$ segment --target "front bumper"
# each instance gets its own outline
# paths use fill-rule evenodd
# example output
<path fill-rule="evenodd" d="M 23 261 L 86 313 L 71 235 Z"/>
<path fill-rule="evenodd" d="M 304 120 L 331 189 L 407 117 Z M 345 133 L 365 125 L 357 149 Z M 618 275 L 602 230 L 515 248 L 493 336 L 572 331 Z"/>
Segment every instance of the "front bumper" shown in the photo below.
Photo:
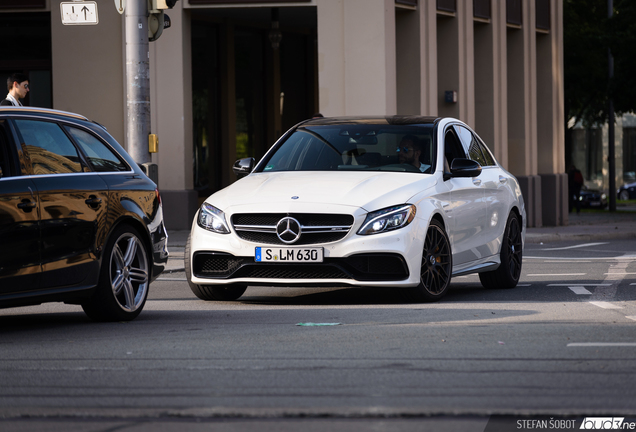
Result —
<path fill-rule="evenodd" d="M 240 239 L 234 232 L 230 234 L 217 234 L 201 228 L 194 222 L 191 234 L 191 265 L 192 283 L 200 285 L 220 285 L 241 283 L 251 285 L 282 286 L 341 286 L 410 287 L 418 285 L 424 238 L 425 238 L 426 222 L 416 218 L 409 226 L 394 231 L 368 236 L 356 235 L 357 230 L 363 222 L 364 216 L 357 217 L 352 229 L 343 239 L 332 243 L 314 244 L 310 246 L 323 248 L 324 261 L 320 263 L 264 263 L 255 261 L 255 247 L 271 246 Z"/>

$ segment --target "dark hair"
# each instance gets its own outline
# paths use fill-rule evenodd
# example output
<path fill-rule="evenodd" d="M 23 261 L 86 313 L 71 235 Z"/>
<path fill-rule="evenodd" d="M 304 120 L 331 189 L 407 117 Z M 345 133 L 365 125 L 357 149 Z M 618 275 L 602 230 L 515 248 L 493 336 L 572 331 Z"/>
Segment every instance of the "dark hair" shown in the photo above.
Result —
<path fill-rule="evenodd" d="M 423 149 L 423 146 L 421 140 L 417 137 L 413 135 L 407 135 L 402 138 L 401 142 L 410 141 L 412 144 L 414 151 L 420 151 L 420 153 Z"/>
<path fill-rule="evenodd" d="M 28 81 L 28 77 L 25 74 L 21 73 L 14 73 L 8 77 L 7 82 L 7 87 L 8 91 L 11 91 L 13 87 L 13 83 L 16 82 L 21 83 L 25 81 Z"/>

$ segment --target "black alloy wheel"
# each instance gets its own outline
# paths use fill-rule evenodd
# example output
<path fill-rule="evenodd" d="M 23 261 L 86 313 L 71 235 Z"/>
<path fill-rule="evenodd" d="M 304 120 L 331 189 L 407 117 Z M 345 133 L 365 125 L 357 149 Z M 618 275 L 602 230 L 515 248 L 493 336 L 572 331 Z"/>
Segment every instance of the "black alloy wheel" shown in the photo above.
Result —
<path fill-rule="evenodd" d="M 452 255 L 449 238 L 444 229 L 443 224 L 434 218 L 429 226 L 425 240 L 420 271 L 420 284 L 416 287 L 404 290 L 404 294 L 409 301 L 418 302 L 430 302 L 439 300 L 445 295 L 449 287 L 452 274 Z"/>
<path fill-rule="evenodd" d="M 519 220 L 515 214 L 511 213 L 508 218 L 501 248 L 500 258 L 501 264 L 496 270 L 488 272 L 479 273 L 481 284 L 486 288 L 494 288 L 505 289 L 514 288 L 517 284 L 521 275 L 523 246 L 521 228 Z"/>

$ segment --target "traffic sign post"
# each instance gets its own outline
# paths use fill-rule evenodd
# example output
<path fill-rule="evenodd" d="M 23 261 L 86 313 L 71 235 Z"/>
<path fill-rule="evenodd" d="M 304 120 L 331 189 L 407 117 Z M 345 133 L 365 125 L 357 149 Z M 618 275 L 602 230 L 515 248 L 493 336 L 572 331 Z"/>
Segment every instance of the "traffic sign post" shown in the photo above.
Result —
<path fill-rule="evenodd" d="M 98 18 L 97 5 L 95 1 L 75 1 L 71 2 L 61 2 L 60 5 L 62 24 L 67 25 L 94 25 L 98 24 Z"/>

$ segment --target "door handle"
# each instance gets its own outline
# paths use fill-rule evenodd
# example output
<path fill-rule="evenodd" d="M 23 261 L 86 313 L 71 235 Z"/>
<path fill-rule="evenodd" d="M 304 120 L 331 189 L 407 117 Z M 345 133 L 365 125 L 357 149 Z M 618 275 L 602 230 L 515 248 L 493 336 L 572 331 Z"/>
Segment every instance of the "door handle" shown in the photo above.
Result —
<path fill-rule="evenodd" d="M 499 176 L 499 181 L 501 184 L 505 184 L 507 182 L 507 178 L 503 176 Z"/>
<path fill-rule="evenodd" d="M 36 202 L 31 201 L 28 199 L 24 199 L 16 206 L 25 212 L 30 212 L 37 206 Z"/>
<path fill-rule="evenodd" d="M 102 202 L 102 200 L 94 195 L 90 195 L 88 199 L 85 200 L 85 203 L 91 207 L 94 208 L 98 207 Z"/>
<path fill-rule="evenodd" d="M 476 186 L 480 186 L 481 184 L 481 180 L 479 179 L 473 179 L 473 184 Z"/>

